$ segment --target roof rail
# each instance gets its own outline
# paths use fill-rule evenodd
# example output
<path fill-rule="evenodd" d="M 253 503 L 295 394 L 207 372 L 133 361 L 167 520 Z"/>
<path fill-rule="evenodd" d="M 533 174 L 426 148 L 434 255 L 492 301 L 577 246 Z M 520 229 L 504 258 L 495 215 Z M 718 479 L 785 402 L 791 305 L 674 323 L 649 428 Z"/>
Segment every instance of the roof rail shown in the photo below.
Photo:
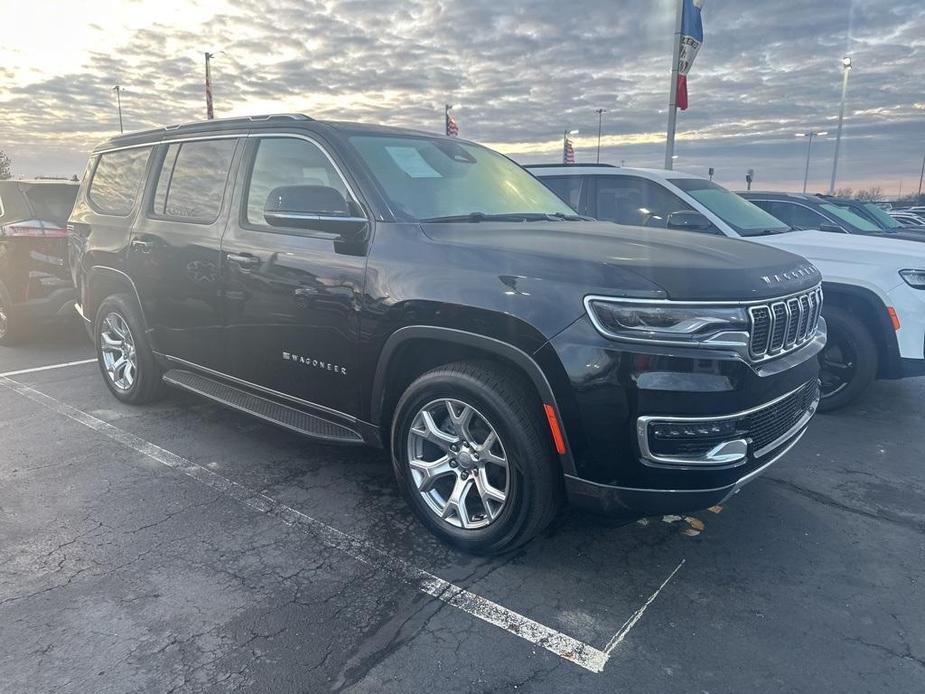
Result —
<path fill-rule="evenodd" d="M 306 120 L 314 120 L 305 114 L 289 113 L 282 113 L 278 114 L 266 114 L 249 116 L 195 121 L 167 126 L 161 128 L 166 131 L 173 131 L 190 126 L 220 124 L 232 124 L 236 123 L 245 124 L 255 122 L 269 121 L 275 119 Z"/>
<path fill-rule="evenodd" d="M 523 165 L 523 168 L 532 169 L 530 168 L 553 167 L 553 166 L 560 167 L 566 167 L 570 168 L 579 167 L 594 167 L 617 168 L 621 168 L 613 164 L 597 163 L 581 163 L 567 164 L 560 162 L 556 163 L 548 163 Z"/>

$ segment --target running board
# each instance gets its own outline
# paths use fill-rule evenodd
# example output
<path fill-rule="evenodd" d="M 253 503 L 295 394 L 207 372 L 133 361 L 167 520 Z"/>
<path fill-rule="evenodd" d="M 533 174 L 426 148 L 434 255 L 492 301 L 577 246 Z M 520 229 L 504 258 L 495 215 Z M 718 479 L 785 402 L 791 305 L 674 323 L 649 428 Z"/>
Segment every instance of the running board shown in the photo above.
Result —
<path fill-rule="evenodd" d="M 163 374 L 163 381 L 167 384 L 204 397 L 232 409 L 249 414 L 263 420 L 312 438 L 331 443 L 346 444 L 363 444 L 362 437 L 356 432 L 344 426 L 260 396 L 201 374 L 183 369 L 172 369 Z"/>

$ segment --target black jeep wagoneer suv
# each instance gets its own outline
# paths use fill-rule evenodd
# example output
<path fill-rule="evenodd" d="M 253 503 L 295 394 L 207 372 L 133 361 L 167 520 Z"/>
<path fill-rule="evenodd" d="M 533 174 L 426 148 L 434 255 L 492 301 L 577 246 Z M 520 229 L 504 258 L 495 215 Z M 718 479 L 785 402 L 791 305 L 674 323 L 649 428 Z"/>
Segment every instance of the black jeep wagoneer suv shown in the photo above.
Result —
<path fill-rule="evenodd" d="M 800 257 L 751 243 L 659 229 L 624 229 L 578 216 L 530 174 L 500 154 L 460 139 L 389 128 L 278 115 L 177 126 L 114 138 L 94 151 L 69 222 L 71 267 L 107 386 L 120 401 L 141 405 L 160 395 L 164 384 L 184 389 L 322 441 L 390 448 L 397 481 L 415 513 L 436 535 L 472 552 L 500 551 L 526 541 L 551 521 L 563 497 L 583 507 L 627 517 L 702 509 L 725 499 L 791 449 L 804 432 L 818 402 L 817 355 L 824 343 L 819 272 Z"/>

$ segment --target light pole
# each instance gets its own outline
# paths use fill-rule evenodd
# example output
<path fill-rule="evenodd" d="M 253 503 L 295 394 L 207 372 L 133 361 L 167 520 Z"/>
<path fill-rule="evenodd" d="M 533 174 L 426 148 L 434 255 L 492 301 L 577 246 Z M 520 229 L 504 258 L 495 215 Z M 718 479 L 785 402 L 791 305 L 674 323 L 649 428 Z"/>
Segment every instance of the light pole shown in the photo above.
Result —
<path fill-rule="evenodd" d="M 840 145 L 842 134 L 849 74 L 852 67 L 852 59 L 847 56 L 842 59 L 843 77 L 842 93 L 837 130 L 835 150 L 832 174 L 829 191 L 829 195 L 834 195 L 837 177 L 838 164 L 840 151 Z"/>
<path fill-rule="evenodd" d="M 214 54 L 207 52 L 204 53 L 205 61 L 205 86 L 206 98 L 207 120 L 211 120 L 214 119 L 214 113 L 212 87 L 210 63 L 211 59 L 214 58 Z"/>
<path fill-rule="evenodd" d="M 123 91 L 120 85 L 116 85 L 112 87 L 112 91 L 114 91 L 117 97 L 117 105 L 119 121 L 120 133 L 124 133 L 123 124 L 122 112 L 121 105 L 121 92 Z"/>
<path fill-rule="evenodd" d="M 802 192 L 805 194 L 807 189 L 813 139 L 818 136 L 824 136 L 828 134 L 827 131 L 819 131 L 819 132 L 810 130 L 804 133 L 796 133 L 796 137 L 804 137 L 808 138 L 808 144 L 805 169 L 804 179 Z"/>
<path fill-rule="evenodd" d="M 923 179 L 925 179 L 925 156 L 923 156 L 923 161 L 918 190 L 916 205 L 922 205 L 922 197 Z"/>
<path fill-rule="evenodd" d="M 572 147 L 571 158 L 569 155 L 570 145 L 569 136 L 579 134 L 580 130 L 576 129 L 569 130 L 565 129 L 563 137 L 563 163 L 566 164 L 574 163 L 574 151 Z M 569 161 L 570 157 L 572 161 Z"/>
<path fill-rule="evenodd" d="M 597 152 L 596 163 L 600 163 L 600 150 L 601 146 L 602 126 L 602 116 L 606 111 L 607 109 L 599 108 L 595 110 L 599 117 L 598 139 L 597 146 Z"/>

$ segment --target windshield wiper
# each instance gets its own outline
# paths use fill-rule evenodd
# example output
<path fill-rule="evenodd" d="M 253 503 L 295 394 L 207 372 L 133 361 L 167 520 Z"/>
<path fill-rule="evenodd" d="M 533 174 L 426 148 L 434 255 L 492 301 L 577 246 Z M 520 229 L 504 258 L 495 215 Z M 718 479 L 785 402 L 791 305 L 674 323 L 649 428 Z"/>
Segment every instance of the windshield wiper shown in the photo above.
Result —
<path fill-rule="evenodd" d="M 491 214 L 477 211 L 462 215 L 455 215 L 427 218 L 418 220 L 423 223 L 476 223 L 484 221 L 515 222 L 541 221 L 565 219 L 567 215 L 557 216 L 562 213 L 551 214 L 547 213 L 515 213 Z"/>
<path fill-rule="evenodd" d="M 596 221 L 593 217 L 577 214 L 566 214 L 557 212 L 555 213 L 549 213 L 545 216 L 551 219 L 567 221 Z"/>

